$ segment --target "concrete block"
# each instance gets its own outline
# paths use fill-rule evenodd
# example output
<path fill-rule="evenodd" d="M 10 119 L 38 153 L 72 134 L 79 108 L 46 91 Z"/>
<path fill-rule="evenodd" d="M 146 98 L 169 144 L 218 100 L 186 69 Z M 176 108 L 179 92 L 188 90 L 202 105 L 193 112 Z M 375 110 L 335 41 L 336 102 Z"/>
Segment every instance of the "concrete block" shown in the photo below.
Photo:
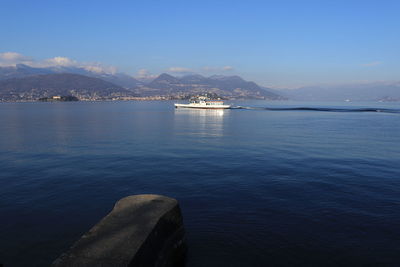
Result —
<path fill-rule="evenodd" d="M 186 250 L 184 226 L 180 209 L 177 200 L 167 197 L 159 195 L 135 195 L 123 198 L 116 203 L 112 211 L 84 235 L 71 247 L 69 251 L 63 254 L 53 262 L 52 267 L 78 266 L 131 266 L 136 267 L 147 266 L 168 267 L 184 265 Z"/>

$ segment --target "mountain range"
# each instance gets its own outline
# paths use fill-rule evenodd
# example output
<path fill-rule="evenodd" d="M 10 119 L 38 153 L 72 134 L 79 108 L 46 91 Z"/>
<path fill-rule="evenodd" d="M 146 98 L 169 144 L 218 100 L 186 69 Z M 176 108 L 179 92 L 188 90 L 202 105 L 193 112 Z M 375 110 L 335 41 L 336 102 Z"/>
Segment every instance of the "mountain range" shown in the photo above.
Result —
<path fill-rule="evenodd" d="M 400 82 L 381 82 L 335 85 L 308 86 L 295 89 L 282 89 L 278 90 L 260 86 L 253 82 L 245 80 L 238 76 L 229 76 L 215 75 L 208 77 L 197 74 L 192 74 L 179 77 L 164 73 L 151 80 L 139 80 L 129 75 L 122 73 L 108 73 L 92 71 L 85 68 L 58 66 L 38 68 L 20 64 L 10 67 L 0 67 L 0 101 L 12 101 L 35 100 L 56 95 L 72 95 L 84 100 L 119 99 L 133 99 L 139 97 L 146 99 L 185 99 L 197 94 L 209 93 L 229 99 L 265 99 L 276 100 L 287 99 L 303 101 L 400 101 Z"/>
<path fill-rule="evenodd" d="M 113 83 L 116 85 L 126 88 L 133 88 L 138 87 L 141 83 L 133 77 L 123 73 L 118 73 L 112 74 L 101 72 L 96 72 L 88 70 L 84 68 L 77 67 L 73 67 L 57 66 L 42 68 L 37 68 L 22 64 L 17 64 L 16 66 L 4 67 L 0 67 L 0 81 L 3 80 L 13 78 L 20 78 L 30 76 L 45 74 L 55 74 L 66 73 L 77 74 L 100 79 Z"/>
<path fill-rule="evenodd" d="M 243 80 L 240 76 L 223 76 L 217 75 L 206 77 L 196 74 L 188 75 L 181 77 L 177 77 L 164 73 L 149 83 L 135 90 L 136 93 L 145 96 L 160 95 L 165 94 L 179 98 L 184 98 L 189 95 L 205 93 L 212 93 L 227 98 L 233 99 L 237 98 L 258 99 L 279 99 L 282 97 L 265 88 L 262 88 L 253 82 Z"/>
<path fill-rule="evenodd" d="M 126 89 L 109 82 L 99 79 L 78 74 L 64 73 L 57 74 L 46 74 L 36 75 L 19 78 L 13 78 L 2 80 L 0 82 L 0 100 L 5 101 L 36 100 L 47 97 L 59 95 L 60 96 L 75 96 L 81 99 L 94 100 L 116 98 L 134 96 L 134 93 Z"/>
<path fill-rule="evenodd" d="M 166 99 L 187 98 L 193 95 L 203 93 L 213 93 L 225 98 L 233 99 L 237 98 L 264 99 L 281 99 L 282 97 L 267 88 L 263 88 L 252 82 L 243 80 L 240 76 L 224 76 L 216 75 L 209 77 L 194 74 L 181 77 L 177 77 L 164 73 L 149 82 L 145 83 L 123 73 L 108 74 L 100 72 L 94 72 L 83 68 L 58 66 L 56 67 L 36 68 L 21 64 L 11 67 L 0 67 L 0 100 L 5 101 L 33 100 L 54 95 L 72 95 L 87 100 L 110 99 L 124 99 L 136 97 L 160 97 Z"/>

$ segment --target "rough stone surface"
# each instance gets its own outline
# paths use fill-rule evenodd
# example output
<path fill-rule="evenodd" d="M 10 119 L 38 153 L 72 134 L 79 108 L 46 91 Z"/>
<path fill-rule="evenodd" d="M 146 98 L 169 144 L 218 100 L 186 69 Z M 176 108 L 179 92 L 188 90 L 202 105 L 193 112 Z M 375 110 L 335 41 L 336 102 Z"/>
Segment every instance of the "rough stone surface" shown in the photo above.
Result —
<path fill-rule="evenodd" d="M 183 266 L 186 251 L 185 236 L 181 213 L 177 200 L 163 196 L 157 195 L 134 195 L 119 200 L 115 205 L 113 210 L 75 243 L 68 252 L 61 255 L 58 259 L 54 261 L 52 266 L 132 266 L 136 267 L 141 266 Z"/>

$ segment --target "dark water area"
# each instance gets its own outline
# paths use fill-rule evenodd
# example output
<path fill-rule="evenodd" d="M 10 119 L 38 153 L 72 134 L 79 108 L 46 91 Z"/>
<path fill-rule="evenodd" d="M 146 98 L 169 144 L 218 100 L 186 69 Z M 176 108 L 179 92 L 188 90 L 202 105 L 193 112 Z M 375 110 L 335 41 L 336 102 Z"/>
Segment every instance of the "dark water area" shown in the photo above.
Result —
<path fill-rule="evenodd" d="M 336 112 L 376 112 L 391 113 L 395 113 L 400 114 L 400 109 L 390 108 L 354 108 L 350 107 L 344 108 L 322 107 L 250 107 L 234 106 L 233 109 L 237 109 L 258 110 L 281 111 L 315 111 Z"/>
<path fill-rule="evenodd" d="M 117 200 L 127 195 L 147 193 L 167 195 L 178 199 L 183 213 L 189 248 L 187 266 L 400 266 L 400 123 L 399 104 L 391 103 L 301 103 L 256 101 L 252 102 L 235 102 L 235 106 L 252 108 L 219 111 L 173 109 L 173 102 L 156 102 L 0 103 L 0 262 L 6 266 L 46 266 L 110 211 Z M 350 110 L 382 110 L 390 112 L 355 112 Z"/>

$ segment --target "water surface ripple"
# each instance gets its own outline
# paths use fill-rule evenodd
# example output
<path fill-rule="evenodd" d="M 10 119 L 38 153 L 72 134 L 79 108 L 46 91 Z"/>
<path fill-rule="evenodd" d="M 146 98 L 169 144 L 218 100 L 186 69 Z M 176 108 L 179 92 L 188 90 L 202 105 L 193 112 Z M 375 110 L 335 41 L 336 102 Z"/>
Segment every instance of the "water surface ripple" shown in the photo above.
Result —
<path fill-rule="evenodd" d="M 236 109 L 220 111 L 206 110 L 175 110 L 172 102 L 152 102 L 2 103 L 0 109 L 0 261 L 6 266 L 46 266 L 100 219 L 111 210 L 116 200 L 128 195 L 146 193 L 164 194 L 178 199 L 182 209 L 189 243 L 188 266 L 400 266 L 400 130 L 399 108 L 397 103 L 302 103 L 254 101 L 250 102 L 237 101 L 232 105 L 255 107 L 251 110 Z"/>

